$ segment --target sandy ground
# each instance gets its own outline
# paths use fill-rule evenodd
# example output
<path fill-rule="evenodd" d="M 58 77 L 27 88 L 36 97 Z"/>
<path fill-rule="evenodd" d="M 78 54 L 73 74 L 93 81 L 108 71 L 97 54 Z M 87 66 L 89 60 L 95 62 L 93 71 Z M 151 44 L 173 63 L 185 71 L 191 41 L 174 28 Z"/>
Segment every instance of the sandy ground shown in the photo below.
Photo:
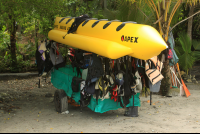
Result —
<path fill-rule="evenodd" d="M 200 107 L 199 108 L 200 100 L 200 85 L 194 84 L 187 86 L 191 94 L 188 98 L 179 96 L 165 97 L 158 95 L 152 95 L 154 105 L 150 105 L 148 101 L 149 97 L 140 97 L 141 102 L 141 106 L 138 111 L 139 117 L 128 117 L 124 116 L 124 109 L 121 108 L 117 110 L 106 112 L 102 114 L 93 112 L 88 108 L 84 108 L 81 114 L 79 107 L 69 105 L 69 114 L 60 114 L 55 111 L 55 107 L 53 102 L 53 97 L 44 97 L 48 93 L 54 94 L 56 89 L 49 83 L 50 79 L 47 80 L 48 85 L 42 81 L 41 88 L 37 88 L 38 77 L 34 77 L 29 79 L 13 80 L 0 80 L 0 93 L 5 93 L 9 96 L 6 103 L 0 103 L 0 106 L 13 106 L 11 111 L 0 110 L 0 133 L 73 133 L 105 133 L 103 132 L 112 133 L 149 133 L 173 133 L 171 132 L 180 133 L 191 133 L 200 132 L 200 113 L 199 115 Z"/>

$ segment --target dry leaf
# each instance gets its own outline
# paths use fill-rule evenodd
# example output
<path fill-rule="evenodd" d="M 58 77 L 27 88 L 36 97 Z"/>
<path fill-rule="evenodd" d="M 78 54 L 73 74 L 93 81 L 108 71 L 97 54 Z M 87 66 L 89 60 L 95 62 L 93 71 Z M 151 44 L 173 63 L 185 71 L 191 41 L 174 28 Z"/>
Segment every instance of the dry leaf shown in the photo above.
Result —
<path fill-rule="evenodd" d="M 151 104 L 154 105 L 155 105 L 155 103 Z"/>
<path fill-rule="evenodd" d="M 52 130 L 54 128 L 49 128 Z"/>
<path fill-rule="evenodd" d="M 83 133 L 82 131 L 81 133 Z"/>
<path fill-rule="evenodd" d="M 118 118 L 118 115 L 117 116 Z"/>
<path fill-rule="evenodd" d="M 9 121 L 9 118 L 8 119 Z"/>
<path fill-rule="evenodd" d="M 150 103 L 150 100 L 148 100 L 147 103 Z"/>
<path fill-rule="evenodd" d="M 28 128 L 27 131 L 29 131 Z"/>

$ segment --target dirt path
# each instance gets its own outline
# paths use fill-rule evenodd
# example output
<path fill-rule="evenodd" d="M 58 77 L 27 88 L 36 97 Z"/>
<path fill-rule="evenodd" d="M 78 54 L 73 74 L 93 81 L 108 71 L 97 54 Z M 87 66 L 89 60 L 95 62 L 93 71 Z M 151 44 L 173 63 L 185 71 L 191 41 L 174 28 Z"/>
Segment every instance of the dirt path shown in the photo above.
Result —
<path fill-rule="evenodd" d="M 85 132 L 96 133 L 100 132 L 117 133 L 127 132 L 134 133 L 141 132 L 156 133 L 175 132 L 179 133 L 200 132 L 200 113 L 199 115 L 200 107 L 199 108 L 200 101 L 199 96 L 200 92 L 199 85 L 188 85 L 188 88 L 191 94 L 188 98 L 178 96 L 169 98 L 158 95 L 153 95 L 153 103 L 156 105 L 151 105 L 148 103 L 149 97 L 140 97 L 141 102 L 141 106 L 138 111 L 139 116 L 134 118 L 128 117 L 123 116 L 124 112 L 124 109 L 120 109 L 106 112 L 102 114 L 93 112 L 88 108 L 84 108 L 82 113 L 80 113 L 79 107 L 69 106 L 69 114 L 62 115 L 56 112 L 53 101 L 53 97 L 44 97 L 48 92 L 53 94 L 56 89 L 49 83 L 48 83 L 50 79 L 47 80 L 48 85 L 42 81 L 41 88 L 37 88 L 37 84 L 38 80 L 37 77 L 28 79 L 0 81 L 0 93 L 4 93 L 7 97 L 7 102 L 6 104 L 14 106 L 13 111 L 7 112 L 0 110 L 0 133 L 45 133 L 56 133 L 54 132 L 61 133 L 63 132 L 68 133 L 73 132 L 82 133 L 80 132 L 87 133 Z M 0 107 L 4 104 L 0 103 Z M 21 109 L 16 109 L 19 107 Z"/>

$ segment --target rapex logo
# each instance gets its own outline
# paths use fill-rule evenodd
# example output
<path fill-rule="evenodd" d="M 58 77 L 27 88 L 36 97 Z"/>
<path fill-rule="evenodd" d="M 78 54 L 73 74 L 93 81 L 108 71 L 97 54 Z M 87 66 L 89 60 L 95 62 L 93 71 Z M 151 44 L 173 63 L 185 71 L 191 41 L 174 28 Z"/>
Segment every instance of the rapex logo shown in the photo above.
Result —
<path fill-rule="evenodd" d="M 138 38 L 140 37 L 136 37 L 126 36 L 122 35 L 121 37 L 121 41 L 124 41 L 129 42 L 130 41 L 132 43 L 138 43 Z"/>

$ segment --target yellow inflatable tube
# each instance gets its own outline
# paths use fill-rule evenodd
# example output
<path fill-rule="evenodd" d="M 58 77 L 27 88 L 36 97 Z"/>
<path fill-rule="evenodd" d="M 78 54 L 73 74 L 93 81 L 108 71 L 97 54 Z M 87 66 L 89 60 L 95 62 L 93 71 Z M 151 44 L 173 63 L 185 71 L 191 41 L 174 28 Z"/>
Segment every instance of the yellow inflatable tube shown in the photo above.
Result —
<path fill-rule="evenodd" d="M 149 59 L 157 55 L 162 51 L 167 48 L 167 45 L 161 36 L 156 29 L 148 25 L 136 24 L 132 22 L 124 22 L 112 21 L 100 20 L 90 19 L 86 20 L 81 24 L 79 26 L 76 32 L 72 34 L 73 33 L 67 34 L 64 39 L 63 37 L 67 32 L 71 26 L 75 19 L 71 17 L 62 18 L 64 17 L 56 17 L 54 27 L 54 29 L 49 32 L 48 35 L 51 40 L 74 47 L 84 50 L 92 52 L 112 59 L 116 59 L 126 55 L 145 60 Z"/>

